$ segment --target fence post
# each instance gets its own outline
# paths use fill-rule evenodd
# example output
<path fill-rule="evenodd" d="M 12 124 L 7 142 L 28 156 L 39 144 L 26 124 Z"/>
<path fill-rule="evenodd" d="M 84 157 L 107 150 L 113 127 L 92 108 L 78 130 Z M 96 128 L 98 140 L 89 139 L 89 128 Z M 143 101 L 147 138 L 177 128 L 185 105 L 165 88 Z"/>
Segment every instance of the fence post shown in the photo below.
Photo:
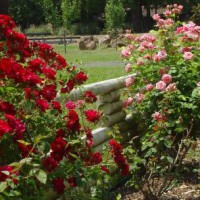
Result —
<path fill-rule="evenodd" d="M 65 30 L 64 33 L 64 51 L 66 55 L 66 41 L 65 38 L 66 40 L 65 34 Z"/>

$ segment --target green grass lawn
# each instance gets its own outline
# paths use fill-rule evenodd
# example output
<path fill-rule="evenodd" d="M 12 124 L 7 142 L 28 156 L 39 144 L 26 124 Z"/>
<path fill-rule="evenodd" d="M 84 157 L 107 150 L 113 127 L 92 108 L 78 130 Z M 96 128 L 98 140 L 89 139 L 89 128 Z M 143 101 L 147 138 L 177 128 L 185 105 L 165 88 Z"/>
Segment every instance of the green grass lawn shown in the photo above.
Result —
<path fill-rule="evenodd" d="M 54 46 L 55 50 L 63 56 L 69 64 L 74 64 L 86 71 L 89 77 L 88 81 L 85 84 L 101 81 L 126 75 L 125 71 L 124 70 L 124 64 L 117 64 L 115 67 L 115 64 L 109 65 L 109 62 L 119 62 L 121 61 L 120 54 L 120 50 L 116 51 L 116 49 L 112 48 L 92 50 L 79 50 L 78 45 L 76 44 L 70 44 L 72 45 L 67 45 L 67 50 L 65 55 L 64 49 L 64 45 L 56 45 Z M 88 65 L 86 64 L 91 63 Z"/>
<path fill-rule="evenodd" d="M 86 83 L 91 83 L 105 80 L 113 78 L 115 78 L 126 75 L 125 70 L 124 72 L 124 68 L 123 66 L 121 67 L 117 66 L 117 67 L 112 66 L 112 67 L 107 66 L 109 67 L 83 67 L 83 68 L 87 73 L 89 77 L 89 78 Z"/>
<path fill-rule="evenodd" d="M 64 49 L 64 45 L 55 45 L 54 47 L 58 53 L 65 57 L 68 63 L 75 63 L 79 62 L 86 63 L 90 62 L 109 61 L 120 61 L 120 50 L 116 51 L 116 49 L 114 48 L 97 49 L 95 50 L 79 50 L 78 44 L 71 44 L 66 46 L 66 53 L 65 55 Z"/>

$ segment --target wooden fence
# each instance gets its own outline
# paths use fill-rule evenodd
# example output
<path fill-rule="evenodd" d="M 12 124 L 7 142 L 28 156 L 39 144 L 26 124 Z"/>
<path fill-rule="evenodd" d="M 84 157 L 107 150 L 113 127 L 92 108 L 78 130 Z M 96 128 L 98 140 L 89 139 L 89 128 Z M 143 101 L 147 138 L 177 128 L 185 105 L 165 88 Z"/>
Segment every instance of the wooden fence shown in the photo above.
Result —
<path fill-rule="evenodd" d="M 125 79 L 131 76 L 135 76 L 135 74 L 131 74 L 131 75 L 103 81 L 90 84 L 84 86 L 80 88 L 73 90 L 70 94 L 69 99 L 75 101 L 83 98 L 84 91 L 92 91 L 98 98 L 96 105 L 98 109 L 102 111 L 103 113 L 102 119 L 100 123 L 98 128 L 92 131 L 94 143 L 93 146 L 96 151 L 101 151 L 104 144 L 108 143 L 109 139 L 111 139 L 111 134 L 108 134 L 114 129 L 112 128 L 117 126 L 121 134 L 122 138 L 122 144 L 131 138 L 138 135 L 134 130 L 134 126 L 137 126 L 132 118 L 131 114 L 127 114 L 124 110 L 123 105 L 123 100 L 119 97 L 121 97 L 121 89 L 125 88 Z M 86 138 L 84 135 L 82 139 Z"/>
<path fill-rule="evenodd" d="M 42 33 L 35 33 L 31 34 L 28 34 L 28 36 L 32 36 L 27 38 L 31 41 L 32 41 L 50 44 L 64 44 L 64 50 L 66 54 L 66 46 L 69 44 L 77 42 L 81 37 L 79 36 L 68 36 L 66 35 L 53 37 L 51 36 L 47 36 L 46 34 Z"/>

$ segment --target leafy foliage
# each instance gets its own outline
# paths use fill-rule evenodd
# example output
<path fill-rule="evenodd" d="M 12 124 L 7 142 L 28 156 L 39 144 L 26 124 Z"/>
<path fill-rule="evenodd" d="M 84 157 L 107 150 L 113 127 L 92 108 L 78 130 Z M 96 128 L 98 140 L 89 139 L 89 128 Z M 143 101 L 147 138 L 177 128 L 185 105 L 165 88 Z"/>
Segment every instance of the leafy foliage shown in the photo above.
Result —
<path fill-rule="evenodd" d="M 137 145 L 131 144 L 135 150 L 135 154 L 136 158 L 141 157 L 134 170 L 138 171 L 138 166 L 142 172 L 139 183 L 139 187 L 145 196 L 150 199 L 157 199 L 169 188 L 176 176 L 184 157 L 189 149 L 195 144 L 195 140 L 199 135 L 198 125 L 200 122 L 199 108 L 200 94 L 200 70 L 199 59 L 200 53 L 199 49 L 200 27 L 192 22 L 186 24 L 176 21 L 182 10 L 183 6 L 175 4 L 167 6 L 167 10 L 163 13 L 164 19 L 156 13 L 153 17 L 156 22 L 157 31 L 151 31 L 151 33 L 142 35 L 135 38 L 130 32 L 126 35 L 128 43 L 127 47 L 122 50 L 122 58 L 129 60 L 130 63 L 126 66 L 126 71 L 137 75 L 131 79 L 127 79 L 126 84 L 128 88 L 128 96 L 133 99 L 128 106 L 131 110 L 133 116 L 138 123 L 138 132 L 141 136 L 137 141 Z M 132 162 L 135 162 L 135 157 L 131 155 Z"/>
<path fill-rule="evenodd" d="M 73 0 L 75 1 L 69 0 L 63 0 L 62 3 L 61 7 L 62 9 L 62 13 L 63 23 L 65 27 L 69 28 L 72 22 L 73 22 L 80 19 L 81 15 L 81 1 L 79 0 Z"/>
<path fill-rule="evenodd" d="M 93 109 L 88 109 L 88 104 L 94 103 L 97 99 L 95 95 L 89 91 L 84 91 L 82 100 L 75 101 L 69 100 L 69 93 L 76 87 L 84 83 L 88 78 L 87 74 L 83 71 L 73 66 L 68 65 L 64 58 L 55 52 L 52 46 L 47 44 L 29 41 L 24 34 L 18 32 L 13 28 L 17 27 L 11 17 L 6 15 L 0 15 L 0 75 L 1 79 L 0 84 L 0 194 L 1 199 L 12 199 L 12 197 L 22 199 L 48 199 L 48 191 L 51 190 L 51 198 L 61 197 L 65 193 L 69 196 L 81 197 L 76 192 L 76 188 L 82 188 L 87 194 L 88 200 L 92 196 L 99 195 L 101 189 L 108 187 L 108 184 L 102 185 L 100 181 L 109 173 L 109 167 L 117 165 L 123 176 L 129 174 L 129 165 L 122 153 L 122 146 L 113 140 L 111 148 L 104 152 L 105 156 L 93 148 L 94 141 L 91 128 L 98 122 L 102 113 Z M 97 183 L 96 194 L 92 193 L 87 187 L 88 182 L 93 182 L 94 189 Z M 110 160 L 109 157 L 113 158 L 115 163 Z M 122 160 L 119 166 L 119 156 Z"/>
<path fill-rule="evenodd" d="M 122 29 L 124 24 L 125 16 L 125 11 L 122 4 L 121 0 L 113 1 L 115 0 L 108 0 L 106 4 L 105 11 L 105 15 L 106 27 L 107 31 L 114 32 L 115 32 L 119 29 Z"/>

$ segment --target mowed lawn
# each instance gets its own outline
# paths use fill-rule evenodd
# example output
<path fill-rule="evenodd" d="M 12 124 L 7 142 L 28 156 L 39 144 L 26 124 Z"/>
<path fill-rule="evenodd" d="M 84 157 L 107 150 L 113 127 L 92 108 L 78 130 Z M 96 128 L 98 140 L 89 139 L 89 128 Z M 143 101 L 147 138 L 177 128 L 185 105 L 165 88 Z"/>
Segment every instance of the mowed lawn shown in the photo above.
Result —
<path fill-rule="evenodd" d="M 91 83 L 108 79 L 115 78 L 126 75 L 125 71 L 124 70 L 124 63 L 121 63 L 120 52 L 121 52 L 120 48 L 117 52 L 115 48 L 109 48 L 101 49 L 97 48 L 96 50 L 79 50 L 78 45 L 79 44 L 69 44 L 71 45 L 67 45 L 66 53 L 65 55 L 64 49 L 64 45 L 56 45 L 54 46 L 55 50 L 59 53 L 66 59 L 67 63 L 72 65 L 74 64 L 79 67 L 86 71 L 89 77 L 88 81 L 85 83 Z"/>

